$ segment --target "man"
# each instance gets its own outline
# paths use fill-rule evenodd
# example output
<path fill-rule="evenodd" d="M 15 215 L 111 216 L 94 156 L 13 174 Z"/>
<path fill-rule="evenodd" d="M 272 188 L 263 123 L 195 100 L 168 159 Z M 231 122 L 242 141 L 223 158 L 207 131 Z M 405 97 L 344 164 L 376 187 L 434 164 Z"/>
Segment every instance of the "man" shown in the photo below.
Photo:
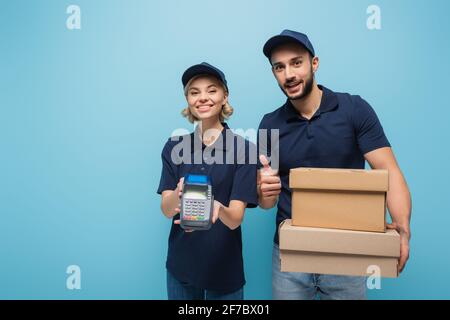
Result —
<path fill-rule="evenodd" d="M 387 227 L 396 229 L 401 237 L 401 251 L 399 261 L 399 272 L 403 270 L 409 256 L 411 201 L 409 190 L 381 125 L 374 111 L 367 102 L 360 97 L 344 93 L 336 93 L 316 83 L 315 76 L 319 66 L 319 59 L 315 54 L 314 48 L 306 35 L 295 31 L 285 30 L 280 34 L 269 39 L 264 46 L 263 52 L 270 61 L 273 73 L 281 89 L 287 97 L 286 103 L 276 110 L 264 116 L 260 124 L 260 129 L 266 129 L 269 134 L 271 129 L 279 129 L 279 142 L 272 146 L 270 136 L 268 142 L 258 141 L 261 166 L 258 175 L 258 194 L 260 207 L 267 209 L 278 206 L 276 222 L 277 230 L 274 237 L 272 284 L 274 299 L 314 299 L 318 295 L 323 299 L 366 299 L 365 277 L 360 277 L 314 274 L 285 272 L 280 272 L 278 237 L 278 227 L 280 222 L 291 217 L 291 192 L 289 188 L 289 169 L 299 167 L 345 168 L 363 169 L 366 160 L 373 169 L 387 169 L 389 173 L 389 190 L 387 194 L 387 205 L 393 222 Z M 266 154 L 270 156 L 270 150 L 278 151 L 279 161 L 270 166 Z"/>

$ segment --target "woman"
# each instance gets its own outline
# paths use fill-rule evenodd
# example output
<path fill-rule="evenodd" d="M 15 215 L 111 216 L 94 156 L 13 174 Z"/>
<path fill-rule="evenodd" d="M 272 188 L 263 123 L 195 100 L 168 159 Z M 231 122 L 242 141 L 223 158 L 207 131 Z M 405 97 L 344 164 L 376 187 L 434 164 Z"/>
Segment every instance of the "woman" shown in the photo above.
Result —
<path fill-rule="evenodd" d="M 255 151 L 254 145 L 241 137 L 232 133 L 225 121 L 234 112 L 228 101 L 228 88 L 224 73 L 212 65 L 203 62 L 187 69 L 181 77 L 188 106 L 181 112 L 189 121 L 198 123 L 194 132 L 188 135 L 169 139 L 162 151 L 163 168 L 158 193 L 162 195 L 161 207 L 164 215 L 174 221 L 171 227 L 166 265 L 167 271 L 167 287 L 169 299 L 222 299 L 230 300 L 243 299 L 243 287 L 245 283 L 242 254 L 241 224 L 246 207 L 257 207 L 256 180 L 256 163 L 250 165 L 249 156 L 250 152 Z M 195 231 L 181 229 L 180 223 L 180 201 L 184 177 L 189 174 L 206 175 L 210 179 L 214 201 L 213 206 L 212 225 L 209 230 Z"/>

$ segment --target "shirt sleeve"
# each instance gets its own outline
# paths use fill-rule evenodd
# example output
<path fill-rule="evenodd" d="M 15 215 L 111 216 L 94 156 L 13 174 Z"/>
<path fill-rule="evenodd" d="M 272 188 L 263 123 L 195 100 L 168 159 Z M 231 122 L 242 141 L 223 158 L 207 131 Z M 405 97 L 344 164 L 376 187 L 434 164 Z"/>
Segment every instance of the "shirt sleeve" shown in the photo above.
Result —
<path fill-rule="evenodd" d="M 257 176 L 257 164 L 250 161 L 248 157 L 247 158 L 244 164 L 238 164 L 234 174 L 230 200 L 237 200 L 242 201 L 247 203 L 247 208 L 253 208 L 257 207 L 258 203 L 256 184 Z M 250 150 L 256 151 L 256 147 L 253 143 L 248 143 L 248 151 L 251 152 Z"/>
<path fill-rule="evenodd" d="M 373 108 L 363 99 L 359 96 L 354 96 L 353 98 L 355 107 L 353 115 L 354 126 L 357 138 L 358 145 L 363 155 L 364 154 L 382 147 L 389 147 L 391 146 L 385 134 L 381 124 Z"/>
<path fill-rule="evenodd" d="M 165 145 L 163 149 L 161 154 L 162 162 L 162 168 L 160 182 L 156 193 L 160 194 L 166 190 L 174 190 L 176 187 L 179 180 L 178 173 L 178 169 L 176 163 L 175 165 L 171 158 L 172 147 L 170 143 L 170 139 Z"/>

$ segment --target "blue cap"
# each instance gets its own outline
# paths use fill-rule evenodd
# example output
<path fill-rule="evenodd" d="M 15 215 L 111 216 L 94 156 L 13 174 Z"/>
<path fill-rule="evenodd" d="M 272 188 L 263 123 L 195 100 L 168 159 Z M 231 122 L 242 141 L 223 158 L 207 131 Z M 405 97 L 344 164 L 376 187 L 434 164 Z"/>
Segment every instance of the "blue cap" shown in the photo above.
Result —
<path fill-rule="evenodd" d="M 214 76 L 220 80 L 224 85 L 225 86 L 227 91 L 228 91 L 227 82 L 225 76 L 223 72 L 217 68 L 205 62 L 196 65 L 194 65 L 190 67 L 183 73 L 182 78 L 183 87 L 186 87 L 187 83 L 195 76 L 203 74 L 206 74 Z"/>
<path fill-rule="evenodd" d="M 270 59 L 271 58 L 271 54 L 274 48 L 283 44 L 290 42 L 294 42 L 299 44 L 303 46 L 310 52 L 313 57 L 315 56 L 315 52 L 313 47 L 306 34 L 286 29 L 281 32 L 280 35 L 275 36 L 269 39 L 265 44 L 263 50 L 265 56 Z"/>

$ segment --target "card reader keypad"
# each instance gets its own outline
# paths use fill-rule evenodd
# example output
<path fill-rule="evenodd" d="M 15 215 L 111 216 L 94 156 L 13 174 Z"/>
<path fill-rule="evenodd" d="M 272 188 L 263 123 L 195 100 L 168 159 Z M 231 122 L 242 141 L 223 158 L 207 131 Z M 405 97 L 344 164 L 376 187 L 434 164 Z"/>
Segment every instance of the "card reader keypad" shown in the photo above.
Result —
<path fill-rule="evenodd" d="M 202 200 L 185 200 L 184 206 L 184 210 L 183 214 L 185 220 L 204 220 L 205 216 L 204 214 L 205 212 L 205 202 Z"/>

